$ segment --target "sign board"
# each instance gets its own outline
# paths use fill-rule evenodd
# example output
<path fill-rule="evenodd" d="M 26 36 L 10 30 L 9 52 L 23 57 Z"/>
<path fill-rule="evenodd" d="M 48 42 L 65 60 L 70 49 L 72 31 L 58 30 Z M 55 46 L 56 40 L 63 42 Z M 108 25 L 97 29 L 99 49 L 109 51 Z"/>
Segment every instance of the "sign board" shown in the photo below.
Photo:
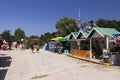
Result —
<path fill-rule="evenodd" d="M 105 63 L 109 63 L 109 59 L 110 51 L 109 49 L 103 49 L 103 62 Z"/>
<path fill-rule="evenodd" d="M 103 58 L 109 58 L 110 50 L 108 49 L 103 49 Z"/>

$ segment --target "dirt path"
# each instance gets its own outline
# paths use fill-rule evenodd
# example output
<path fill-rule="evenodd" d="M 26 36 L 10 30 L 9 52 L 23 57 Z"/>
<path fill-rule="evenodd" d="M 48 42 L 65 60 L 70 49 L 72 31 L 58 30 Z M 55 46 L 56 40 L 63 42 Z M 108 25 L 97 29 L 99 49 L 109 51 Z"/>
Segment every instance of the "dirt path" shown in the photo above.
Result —
<path fill-rule="evenodd" d="M 2 78 L 0 76 L 0 80 L 119 80 L 120 72 L 120 68 L 118 67 L 111 67 L 107 68 L 102 65 L 96 64 L 91 63 L 83 61 L 69 57 L 65 55 L 61 55 L 54 53 L 46 51 L 45 51 L 41 49 L 39 53 L 36 53 L 34 54 L 30 52 L 32 51 L 28 50 L 22 51 L 18 50 L 10 51 L 1 51 L 0 53 L 2 53 L 2 58 L 4 55 L 4 59 L 2 59 L 7 61 L 8 62 L 3 62 L 7 64 L 1 67 L 0 66 L 0 71 L 2 71 L 3 75 L 0 75 Z"/>

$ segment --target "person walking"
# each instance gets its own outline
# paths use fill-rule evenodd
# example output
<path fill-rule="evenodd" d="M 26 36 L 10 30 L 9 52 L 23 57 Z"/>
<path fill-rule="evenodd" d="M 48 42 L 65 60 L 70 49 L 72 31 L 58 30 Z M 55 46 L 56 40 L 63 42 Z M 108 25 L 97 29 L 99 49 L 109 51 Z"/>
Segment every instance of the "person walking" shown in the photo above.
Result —
<path fill-rule="evenodd" d="M 37 54 L 39 52 L 39 48 L 40 48 L 37 42 L 36 42 L 34 46 L 36 50 Z"/>
<path fill-rule="evenodd" d="M 32 41 L 30 44 L 30 47 L 32 51 L 33 54 L 34 51 L 34 43 Z"/>

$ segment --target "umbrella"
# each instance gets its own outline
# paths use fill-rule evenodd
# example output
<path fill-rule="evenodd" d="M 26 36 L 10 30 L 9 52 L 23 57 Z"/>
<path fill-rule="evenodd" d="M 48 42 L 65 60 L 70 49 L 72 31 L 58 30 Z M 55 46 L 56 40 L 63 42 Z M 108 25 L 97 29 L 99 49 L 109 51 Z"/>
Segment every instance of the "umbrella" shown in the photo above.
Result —
<path fill-rule="evenodd" d="M 68 41 L 68 38 L 64 38 L 60 40 L 61 42 Z"/>
<path fill-rule="evenodd" d="M 59 40 L 56 38 L 51 38 L 51 40 Z"/>
<path fill-rule="evenodd" d="M 59 40 L 65 39 L 62 37 L 55 37 Z"/>

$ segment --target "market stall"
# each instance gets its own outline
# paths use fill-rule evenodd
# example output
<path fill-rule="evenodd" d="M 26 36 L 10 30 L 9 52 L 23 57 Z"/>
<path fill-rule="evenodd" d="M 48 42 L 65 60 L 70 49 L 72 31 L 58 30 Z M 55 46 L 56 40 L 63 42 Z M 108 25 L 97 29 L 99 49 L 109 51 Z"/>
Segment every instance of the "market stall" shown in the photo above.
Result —
<path fill-rule="evenodd" d="M 119 32 L 112 34 L 112 36 L 110 42 L 110 46 L 111 56 L 110 54 L 111 60 L 111 64 L 114 65 L 120 66 L 120 32 Z"/>
<path fill-rule="evenodd" d="M 110 48 L 111 44 L 110 46 L 110 42 L 112 34 L 117 33 L 115 32 L 119 32 L 113 28 L 102 28 L 96 27 L 92 29 L 89 34 L 87 38 L 90 39 L 90 53 L 91 51 L 92 55 L 96 56 L 94 57 L 98 59 L 103 59 L 103 62 L 110 62 L 110 55 L 109 57 L 107 53 Z M 107 60 L 109 61 L 106 61 Z"/>
<path fill-rule="evenodd" d="M 71 54 L 75 56 L 78 56 L 82 58 L 90 58 L 90 50 L 88 48 L 86 42 L 87 44 L 86 38 L 87 40 L 87 36 L 89 32 L 85 31 L 79 31 L 77 35 L 77 33 L 72 33 L 70 38 L 71 44 Z M 88 45 L 89 45 L 89 44 L 88 43 Z"/>

